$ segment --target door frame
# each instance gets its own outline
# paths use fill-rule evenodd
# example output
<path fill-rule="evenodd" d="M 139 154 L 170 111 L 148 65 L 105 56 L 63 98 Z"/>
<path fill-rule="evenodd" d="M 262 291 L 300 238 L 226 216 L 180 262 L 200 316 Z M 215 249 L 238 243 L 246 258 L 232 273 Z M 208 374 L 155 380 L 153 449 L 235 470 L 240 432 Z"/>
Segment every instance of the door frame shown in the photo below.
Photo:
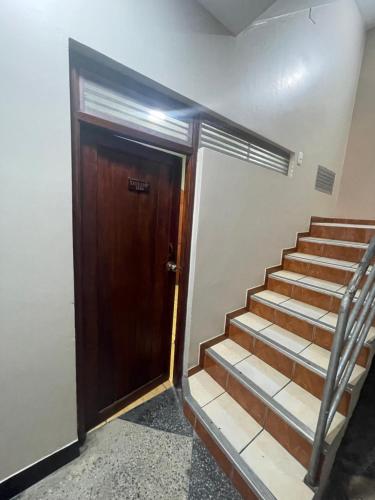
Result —
<path fill-rule="evenodd" d="M 119 64 L 112 61 L 110 67 L 107 61 L 103 61 L 102 56 L 90 50 L 84 54 L 76 51 L 75 43 L 71 43 L 69 55 L 70 69 L 71 134 L 72 152 L 72 200 L 74 279 L 75 310 L 76 355 L 77 417 L 79 442 L 83 443 L 86 437 L 85 422 L 85 379 L 84 366 L 85 360 L 84 343 L 83 311 L 82 250 L 81 161 L 81 128 L 88 124 L 95 128 L 116 134 L 121 134 L 124 138 L 141 142 L 147 145 L 162 148 L 186 156 L 184 184 L 184 205 L 183 216 L 181 220 L 181 245 L 178 302 L 176 325 L 175 350 L 173 376 L 173 384 L 180 387 L 183 374 L 183 357 L 184 351 L 190 256 L 197 154 L 198 149 L 200 125 L 200 117 L 198 113 L 192 117 L 192 129 L 193 133 L 192 146 L 187 146 L 146 133 L 80 112 L 79 103 L 79 75 L 81 71 L 89 72 L 94 75 L 103 75 L 111 80 L 135 86 L 139 85 L 148 88 L 154 97 L 160 95 L 162 99 L 168 98 L 175 99 L 173 92 L 166 89 L 165 93 L 161 94 L 159 85 Z M 119 70 L 126 70 L 125 78 Z M 188 109 L 186 103 L 178 103 Z"/>

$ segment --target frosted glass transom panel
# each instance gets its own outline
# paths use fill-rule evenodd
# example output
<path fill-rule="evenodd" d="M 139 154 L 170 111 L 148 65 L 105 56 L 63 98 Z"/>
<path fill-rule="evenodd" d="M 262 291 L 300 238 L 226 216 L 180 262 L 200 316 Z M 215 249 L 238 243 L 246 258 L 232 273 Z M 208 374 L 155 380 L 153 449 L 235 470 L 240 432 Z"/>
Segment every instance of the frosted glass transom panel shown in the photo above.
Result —
<path fill-rule="evenodd" d="M 174 111 L 149 106 L 141 102 L 141 98 L 138 100 L 133 97 L 126 94 L 126 89 L 122 92 L 113 89 L 100 83 L 92 81 L 82 76 L 80 78 L 80 110 L 87 114 L 130 127 L 137 130 L 147 132 L 172 141 L 188 145 L 192 144 L 192 125 L 190 121 L 182 119 L 178 117 L 178 110 Z"/>

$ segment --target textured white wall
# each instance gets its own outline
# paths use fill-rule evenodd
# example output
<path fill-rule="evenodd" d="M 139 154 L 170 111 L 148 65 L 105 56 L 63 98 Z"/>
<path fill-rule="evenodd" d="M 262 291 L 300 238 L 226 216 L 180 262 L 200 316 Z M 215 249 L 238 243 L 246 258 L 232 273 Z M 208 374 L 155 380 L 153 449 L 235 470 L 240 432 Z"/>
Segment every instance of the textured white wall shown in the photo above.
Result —
<path fill-rule="evenodd" d="M 344 0 L 314 7 L 312 13 L 315 24 L 308 19 L 309 10 L 285 11 L 288 2 L 276 2 L 263 17 L 262 23 L 250 28 L 237 37 L 231 73 L 232 81 L 226 98 L 219 103 L 222 112 L 294 151 L 303 151 L 305 156 L 303 165 L 294 167 L 293 177 L 286 177 L 210 151 L 201 151 L 199 162 L 201 184 L 196 186 L 200 200 L 199 213 L 195 218 L 196 246 L 192 259 L 194 274 L 191 278 L 188 325 L 190 350 L 185 359 L 189 367 L 197 363 L 199 343 L 223 332 L 225 313 L 243 306 L 246 289 L 262 283 L 265 268 L 280 263 L 281 250 L 294 244 L 297 231 L 307 231 L 310 215 L 329 215 L 334 213 L 339 183 L 363 50 L 364 36 L 362 21 L 355 2 Z M 319 163 L 337 172 L 337 180 L 333 197 L 314 190 L 316 170 Z M 305 0 L 303 4 L 316 5 L 317 1 L 309 2 Z M 296 2 L 289 0 L 289 6 L 296 6 Z"/>
<path fill-rule="evenodd" d="M 375 219 L 375 98 L 375 28 L 368 32 L 367 39 L 356 99 L 343 172 L 338 202 L 337 215 L 349 218 L 353 217 Z"/>

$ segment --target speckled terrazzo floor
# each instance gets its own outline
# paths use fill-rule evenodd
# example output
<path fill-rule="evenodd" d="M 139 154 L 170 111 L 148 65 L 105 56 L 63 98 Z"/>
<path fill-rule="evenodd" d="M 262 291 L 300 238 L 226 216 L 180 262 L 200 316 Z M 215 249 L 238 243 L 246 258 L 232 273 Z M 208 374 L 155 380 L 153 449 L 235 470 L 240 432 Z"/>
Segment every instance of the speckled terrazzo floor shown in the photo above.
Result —
<path fill-rule="evenodd" d="M 107 500 L 137 499 L 194 500 L 240 500 L 240 496 L 216 464 L 183 415 L 179 395 L 175 389 L 171 389 L 90 434 L 78 458 L 17 496 L 17 500 L 86 500 L 90 499 Z"/>

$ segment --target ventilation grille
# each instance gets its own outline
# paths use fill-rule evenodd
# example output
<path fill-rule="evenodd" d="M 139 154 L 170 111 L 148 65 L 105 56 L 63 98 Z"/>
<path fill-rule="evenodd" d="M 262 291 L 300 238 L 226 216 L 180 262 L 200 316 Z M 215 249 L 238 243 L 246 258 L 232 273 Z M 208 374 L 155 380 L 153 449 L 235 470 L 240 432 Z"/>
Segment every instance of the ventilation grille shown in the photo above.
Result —
<path fill-rule="evenodd" d="M 151 132 L 155 135 L 184 144 L 191 144 L 192 135 L 191 122 L 182 120 L 172 116 L 172 112 L 147 106 L 141 102 L 141 95 L 139 101 L 121 92 L 112 89 L 96 82 L 91 81 L 81 76 L 80 81 L 80 110 L 90 115 L 98 117 L 142 131 Z"/>
<path fill-rule="evenodd" d="M 317 174 L 316 179 L 315 185 L 315 189 L 321 192 L 328 194 L 332 194 L 333 192 L 335 177 L 335 172 L 332 171 L 322 166 L 318 166 Z"/>
<path fill-rule="evenodd" d="M 279 154 L 272 151 L 265 146 L 260 146 L 255 143 L 240 138 L 236 136 L 223 131 L 207 123 L 202 123 L 200 141 L 200 145 L 217 151 L 273 170 L 286 175 L 288 174 L 290 159 L 290 155 L 286 152 L 281 151 Z"/>

